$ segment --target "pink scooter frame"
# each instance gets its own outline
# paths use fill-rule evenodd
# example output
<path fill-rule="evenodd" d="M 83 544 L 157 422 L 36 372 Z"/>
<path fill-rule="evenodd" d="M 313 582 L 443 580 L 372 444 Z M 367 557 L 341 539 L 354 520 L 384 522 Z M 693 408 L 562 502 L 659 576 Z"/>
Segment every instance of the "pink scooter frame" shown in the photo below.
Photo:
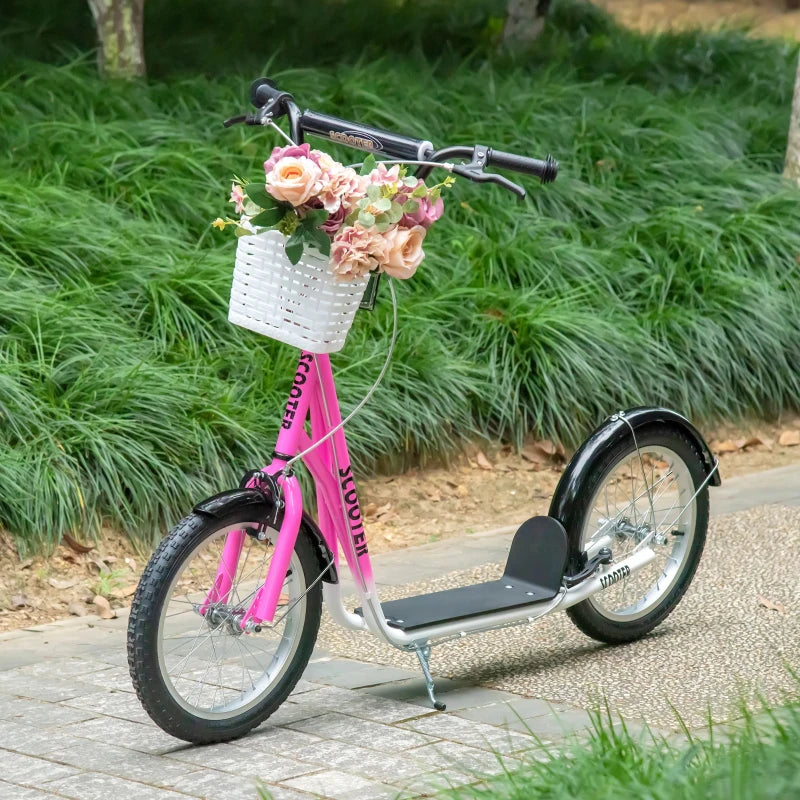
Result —
<path fill-rule="evenodd" d="M 331 436 L 324 438 L 342 421 L 329 356 L 302 351 L 285 410 L 273 460 L 263 471 L 275 477 L 283 495 L 284 515 L 265 582 L 255 595 L 241 622 L 241 626 L 273 621 L 301 523 L 303 510 L 302 492 L 297 477 L 286 470 L 288 460 L 317 443 L 317 447 L 302 458 L 315 480 L 319 528 L 331 553 L 338 573 L 339 545 L 344 553 L 351 572 L 359 581 L 362 592 L 368 592 L 373 581 L 371 564 L 344 432 L 341 428 Z M 211 602 L 226 601 L 244 541 L 243 531 L 233 531 L 228 534 L 214 585 L 208 594 L 203 609 Z M 305 422 L 310 417 L 311 437 L 305 432 Z"/>

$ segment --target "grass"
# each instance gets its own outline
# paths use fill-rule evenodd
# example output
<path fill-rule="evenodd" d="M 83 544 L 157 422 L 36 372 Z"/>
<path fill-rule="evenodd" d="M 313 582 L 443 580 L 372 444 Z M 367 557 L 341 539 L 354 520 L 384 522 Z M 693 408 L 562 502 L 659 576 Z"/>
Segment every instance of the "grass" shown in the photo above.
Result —
<path fill-rule="evenodd" d="M 291 349 L 229 325 L 225 320 L 234 242 L 208 226 L 225 208 L 225 186 L 233 173 L 255 176 L 273 137 L 247 129 L 222 130 L 220 120 L 244 109 L 248 80 L 268 72 L 310 107 L 445 143 L 479 142 L 533 155 L 554 153 L 563 163 L 560 179 L 549 188 L 527 183 L 531 199 L 521 204 L 500 190 L 459 182 L 426 245 L 427 259 L 413 281 L 399 287 L 401 338 L 385 384 L 351 427 L 350 442 L 360 469 L 437 458 L 477 434 L 519 441 L 528 430 L 573 444 L 606 413 L 627 405 L 661 402 L 701 420 L 749 414 L 772 416 L 797 407 L 800 394 L 800 193 L 780 181 L 797 47 L 749 39 L 738 32 L 643 36 L 622 30 L 592 6 L 561 2 L 536 50 L 517 62 L 493 52 L 498 2 L 411 4 L 386 0 L 381 11 L 350 0 L 298 4 L 244 2 L 230 19 L 209 19 L 210 4 L 148 4 L 149 82 L 111 85 L 96 78 L 83 0 L 54 5 L 11 1 L 0 39 L 0 326 L 0 519 L 24 550 L 52 546 L 66 529 L 91 533 L 104 521 L 150 541 L 201 497 L 230 485 L 270 451 L 295 356 Z M 362 397 L 382 364 L 392 319 L 385 294 L 375 314 L 361 314 L 336 365 L 345 410 Z"/>
<path fill-rule="evenodd" d="M 533 752 L 519 771 L 508 771 L 487 780 L 484 788 L 468 787 L 443 793 L 442 799 L 459 800 L 559 800 L 580 797 L 590 800 L 614 800 L 621 797 L 639 800 L 783 800 L 800 794 L 800 750 L 796 747 L 800 732 L 800 705 L 796 701 L 776 709 L 765 707 L 758 715 L 746 711 L 743 720 L 724 731 L 712 725 L 702 738 L 687 733 L 689 741 L 633 733 L 624 723 L 616 722 L 607 713 L 594 715 L 594 725 L 588 742 L 567 747 L 565 754 L 550 750 L 548 760 L 537 760 L 543 751 Z"/>

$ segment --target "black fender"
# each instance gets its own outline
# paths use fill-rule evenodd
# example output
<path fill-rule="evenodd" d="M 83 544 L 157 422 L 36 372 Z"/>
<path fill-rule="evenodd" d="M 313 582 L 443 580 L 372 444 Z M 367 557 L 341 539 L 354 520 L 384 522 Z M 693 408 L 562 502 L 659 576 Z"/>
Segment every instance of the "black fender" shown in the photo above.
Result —
<path fill-rule="evenodd" d="M 215 518 L 223 518 L 238 508 L 252 507 L 254 519 L 261 520 L 271 519 L 274 512 L 274 504 L 269 496 L 257 488 L 240 488 L 219 493 L 202 501 L 194 506 L 194 511 Z M 314 520 L 304 511 L 301 522 L 301 533 L 305 533 L 316 546 L 315 549 L 318 559 L 320 571 L 325 570 L 323 581 L 330 583 L 338 583 L 338 577 L 333 562 L 333 556 L 322 533 Z M 282 520 L 282 512 L 279 511 L 278 520 Z"/>
<path fill-rule="evenodd" d="M 575 507 L 576 498 L 581 492 L 587 476 L 603 451 L 618 444 L 625 439 L 633 443 L 631 429 L 625 420 L 636 430 L 656 422 L 673 426 L 689 437 L 696 445 L 702 457 L 707 477 L 714 468 L 715 460 L 706 442 L 690 421 L 673 410 L 657 407 L 638 407 L 612 415 L 596 428 L 575 453 L 564 471 L 551 501 L 549 515 L 560 521 L 568 532 L 572 529 L 571 509 Z M 722 483 L 717 469 L 708 482 L 713 486 L 718 486 Z"/>

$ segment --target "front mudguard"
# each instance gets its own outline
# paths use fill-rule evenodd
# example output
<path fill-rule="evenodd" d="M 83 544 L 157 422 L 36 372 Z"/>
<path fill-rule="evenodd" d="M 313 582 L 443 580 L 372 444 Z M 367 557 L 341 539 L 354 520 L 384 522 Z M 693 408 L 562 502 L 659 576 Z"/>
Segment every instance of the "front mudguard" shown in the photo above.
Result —
<path fill-rule="evenodd" d="M 209 516 L 220 519 L 230 514 L 233 510 L 244 507 L 251 507 L 255 520 L 271 521 L 274 517 L 274 503 L 268 495 L 256 488 L 241 488 L 223 492 L 208 498 L 195 505 L 194 511 Z M 332 554 L 321 531 L 314 520 L 304 511 L 300 528 L 301 533 L 305 533 L 315 545 L 320 571 L 325 570 L 323 581 L 330 583 L 338 583 L 338 577 Z M 278 527 L 283 512 L 278 512 Z"/>
<path fill-rule="evenodd" d="M 573 519 L 573 510 L 578 508 L 577 500 L 584 490 L 585 484 L 603 452 L 625 440 L 633 442 L 631 427 L 636 430 L 655 423 L 673 426 L 689 437 L 696 445 L 703 460 L 706 476 L 712 473 L 709 483 L 713 486 L 719 486 L 721 482 L 718 470 L 714 471 L 715 461 L 707 444 L 695 427 L 683 416 L 671 410 L 657 407 L 639 407 L 615 414 L 603 422 L 584 442 L 571 459 L 564 472 L 551 501 L 549 516 L 558 519 L 568 532 L 580 521 Z"/>

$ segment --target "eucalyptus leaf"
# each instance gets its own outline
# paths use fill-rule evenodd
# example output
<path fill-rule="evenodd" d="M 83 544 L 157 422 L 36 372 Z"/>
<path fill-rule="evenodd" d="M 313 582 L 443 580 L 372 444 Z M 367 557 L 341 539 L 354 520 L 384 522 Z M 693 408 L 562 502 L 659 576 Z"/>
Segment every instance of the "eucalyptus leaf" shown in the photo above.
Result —
<path fill-rule="evenodd" d="M 403 212 L 411 214 L 416 213 L 419 209 L 419 203 L 413 200 L 408 200 L 403 204 L 402 208 Z"/>
<path fill-rule="evenodd" d="M 358 220 L 363 227 L 370 227 L 375 224 L 375 219 L 374 215 L 365 211 L 359 212 Z"/>
<path fill-rule="evenodd" d="M 374 202 L 374 207 L 379 211 L 388 211 L 392 204 L 390 198 L 382 197 Z"/>
<path fill-rule="evenodd" d="M 417 186 L 419 179 L 413 176 L 410 176 L 403 179 L 403 183 L 406 187 L 413 188 Z"/>
<path fill-rule="evenodd" d="M 368 199 L 371 201 L 377 201 L 381 196 L 381 187 L 376 184 L 370 184 L 367 188 L 366 194 Z"/>
<path fill-rule="evenodd" d="M 377 163 L 375 158 L 372 154 L 368 154 L 364 160 L 360 171 L 360 175 L 363 176 L 367 175 L 375 169 Z"/>
<path fill-rule="evenodd" d="M 428 193 L 428 189 L 424 184 L 420 184 L 411 194 L 411 197 L 420 198 L 424 197 Z"/>

